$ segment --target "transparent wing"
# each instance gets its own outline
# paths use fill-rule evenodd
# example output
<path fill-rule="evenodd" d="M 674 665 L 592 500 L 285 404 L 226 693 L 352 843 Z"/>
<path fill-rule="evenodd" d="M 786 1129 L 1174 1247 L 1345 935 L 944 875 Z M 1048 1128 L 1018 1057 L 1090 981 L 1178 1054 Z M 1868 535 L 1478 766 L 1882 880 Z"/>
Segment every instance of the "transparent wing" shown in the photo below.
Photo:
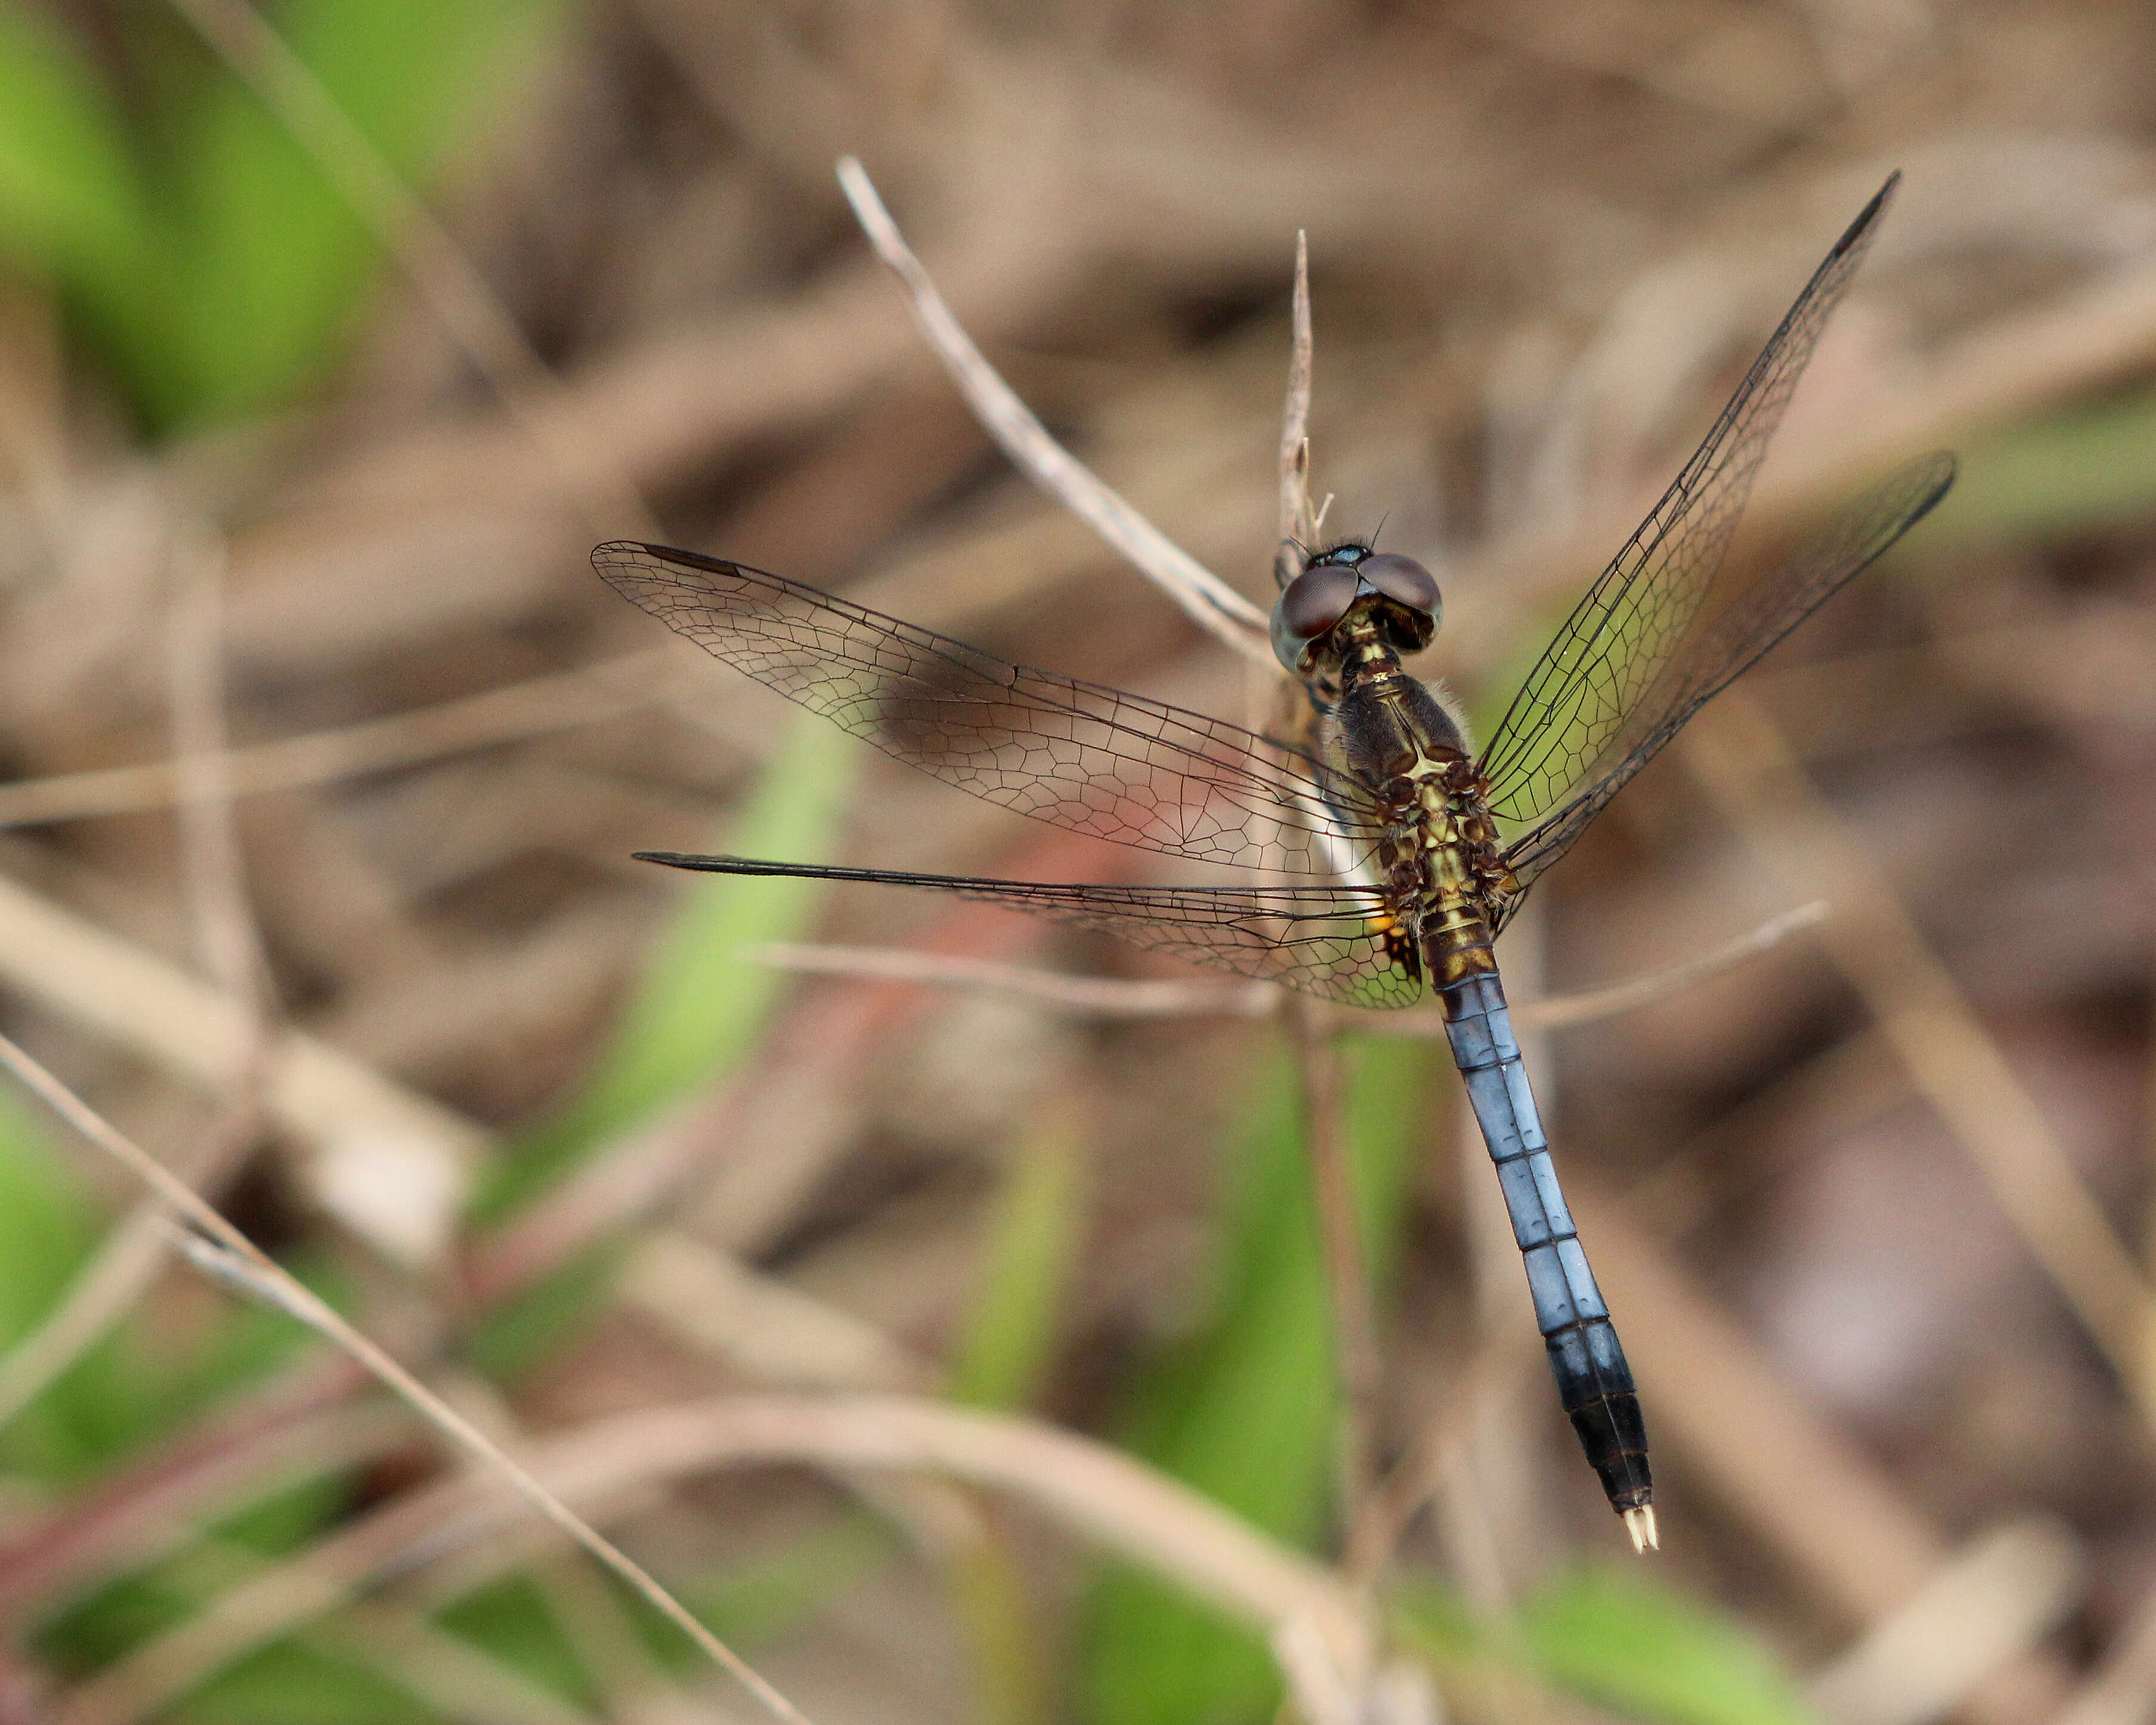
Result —
<path fill-rule="evenodd" d="M 1276 983 L 1306 994 L 1362 1007 L 1396 1008 L 1415 1003 L 1424 992 L 1414 943 L 1394 928 L 1376 891 L 1354 887 L 1188 888 L 1038 883 L 770 862 L 733 857 L 644 852 L 639 859 L 704 872 L 850 881 L 939 891 L 1103 932 L 1142 948 L 1163 952 L 1191 963 Z"/>
<path fill-rule="evenodd" d="M 648 545 L 616 542 L 593 552 L 594 567 L 624 595 L 713 655 L 908 764 L 993 803 L 1055 825 L 1158 852 L 1289 875 L 1337 878 L 1349 872 L 1375 845 L 1379 824 L 1358 785 L 1290 749 L 1238 727 L 1138 696 L 1007 663 L 958 642 L 747 566 Z"/>
<path fill-rule="evenodd" d="M 1522 892 L 1571 846 L 1604 807 L 1672 738 L 1704 704 L 1725 689 L 1893 544 L 1943 497 L 1955 477 L 1954 457 L 1939 452 L 1909 463 L 1846 508 L 1825 531 L 1707 624 L 1642 703 L 1614 763 L 1574 798 L 1515 841 L 1505 854 Z M 1501 927 L 1521 902 L 1517 895 L 1504 902 L 1497 920 Z"/>
<path fill-rule="evenodd" d="M 1899 176 L 1892 176 L 1839 239 L 1784 317 L 1702 443 L 1656 506 L 1577 606 L 1517 693 L 1492 733 L 1477 766 L 1491 786 L 1491 811 L 1507 823 L 1533 823 L 1557 805 L 1604 754 L 1667 661 L 1707 595 L 1767 448 L 1821 331 L 1866 253 Z"/>

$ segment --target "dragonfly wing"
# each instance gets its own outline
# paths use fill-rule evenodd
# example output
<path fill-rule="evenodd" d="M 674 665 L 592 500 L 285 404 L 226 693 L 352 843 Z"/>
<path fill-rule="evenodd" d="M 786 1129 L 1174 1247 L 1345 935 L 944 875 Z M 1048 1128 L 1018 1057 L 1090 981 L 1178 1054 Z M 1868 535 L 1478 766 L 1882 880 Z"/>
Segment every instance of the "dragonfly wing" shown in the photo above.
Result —
<path fill-rule="evenodd" d="M 1378 893 L 1352 886 L 1188 888 L 1039 883 L 770 862 L 743 858 L 638 852 L 639 859 L 697 871 L 864 882 L 944 891 L 1108 934 L 1142 948 L 1166 952 L 1190 963 L 1281 984 L 1301 993 L 1359 1007 L 1393 1008 L 1411 1004 L 1424 993 L 1414 943 L 1392 929 Z"/>
<path fill-rule="evenodd" d="M 1707 595 L 1785 406 L 1830 316 L 1869 247 L 1899 174 L 1891 177 L 1836 243 L 1764 347 L 1709 432 L 1656 506 L 1576 607 L 1499 721 L 1479 762 L 1494 814 L 1507 824 L 1534 823 L 1556 806 L 1604 754 L 1674 651 Z"/>
<path fill-rule="evenodd" d="M 1956 465 L 1953 455 L 1939 452 L 1910 462 L 1846 508 L 1830 526 L 1710 622 L 1650 691 L 1627 732 L 1630 743 L 1608 770 L 1508 847 L 1506 858 L 1522 891 L 1567 850 L 1614 795 L 1671 741 L 1697 711 L 1763 657 L 1933 508 L 1953 483 Z M 1499 926 L 1520 903 L 1517 895 L 1504 905 Z"/>
<path fill-rule="evenodd" d="M 1009 664 L 952 639 L 750 567 L 663 547 L 615 542 L 593 552 L 598 572 L 626 597 L 717 657 L 915 768 L 999 805 L 1060 827 L 1155 851 L 1293 875 L 1341 876 L 1367 855 L 1378 839 L 1378 824 L 1358 785 L 1291 750 L 1235 726 L 1127 692 Z"/>

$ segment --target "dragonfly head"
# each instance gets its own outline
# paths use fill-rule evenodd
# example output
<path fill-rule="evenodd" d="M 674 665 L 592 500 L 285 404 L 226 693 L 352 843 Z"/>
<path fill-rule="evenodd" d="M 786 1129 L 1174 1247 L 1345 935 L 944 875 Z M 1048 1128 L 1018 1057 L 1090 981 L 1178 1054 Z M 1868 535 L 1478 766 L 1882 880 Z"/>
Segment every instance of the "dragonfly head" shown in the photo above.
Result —
<path fill-rule="evenodd" d="M 1283 588 L 1271 615 L 1270 634 L 1276 655 L 1289 670 L 1303 677 L 1325 669 L 1327 657 L 1337 658 L 1343 626 L 1353 617 L 1371 619 L 1387 643 L 1402 654 L 1419 651 L 1430 644 L 1443 614 L 1439 588 L 1429 571 L 1413 559 L 1350 542 L 1312 556 L 1301 572 Z"/>

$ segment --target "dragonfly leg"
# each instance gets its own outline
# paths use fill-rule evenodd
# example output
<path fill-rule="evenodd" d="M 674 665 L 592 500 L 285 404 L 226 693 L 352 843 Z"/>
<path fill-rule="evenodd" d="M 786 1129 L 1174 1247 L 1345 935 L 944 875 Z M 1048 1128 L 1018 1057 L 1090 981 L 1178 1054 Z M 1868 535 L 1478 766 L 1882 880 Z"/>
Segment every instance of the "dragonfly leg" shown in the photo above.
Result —
<path fill-rule="evenodd" d="M 1644 1425 L 1630 1368 L 1577 1235 L 1551 1159 L 1499 979 L 1494 971 L 1467 975 L 1440 989 L 1452 1050 L 1499 1178 L 1564 1410 L 1614 1508 L 1625 1517 L 1636 1543 L 1652 1543 L 1651 1484 Z"/>

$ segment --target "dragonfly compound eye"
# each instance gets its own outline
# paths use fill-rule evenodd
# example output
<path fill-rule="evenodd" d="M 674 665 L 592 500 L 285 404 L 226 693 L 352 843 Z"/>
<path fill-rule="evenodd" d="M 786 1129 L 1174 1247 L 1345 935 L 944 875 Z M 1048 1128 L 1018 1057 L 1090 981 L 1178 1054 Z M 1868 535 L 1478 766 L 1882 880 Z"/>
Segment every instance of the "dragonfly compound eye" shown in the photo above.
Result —
<path fill-rule="evenodd" d="M 1410 609 L 1435 618 L 1441 610 L 1441 600 L 1436 580 L 1424 566 L 1412 559 L 1394 553 L 1379 552 L 1365 558 L 1357 566 L 1356 574 L 1386 597 Z"/>
<path fill-rule="evenodd" d="M 1345 616 L 1358 590 L 1358 571 L 1341 565 L 1321 564 L 1306 571 L 1288 585 L 1277 601 L 1278 615 L 1288 634 L 1306 642 L 1331 631 Z"/>

